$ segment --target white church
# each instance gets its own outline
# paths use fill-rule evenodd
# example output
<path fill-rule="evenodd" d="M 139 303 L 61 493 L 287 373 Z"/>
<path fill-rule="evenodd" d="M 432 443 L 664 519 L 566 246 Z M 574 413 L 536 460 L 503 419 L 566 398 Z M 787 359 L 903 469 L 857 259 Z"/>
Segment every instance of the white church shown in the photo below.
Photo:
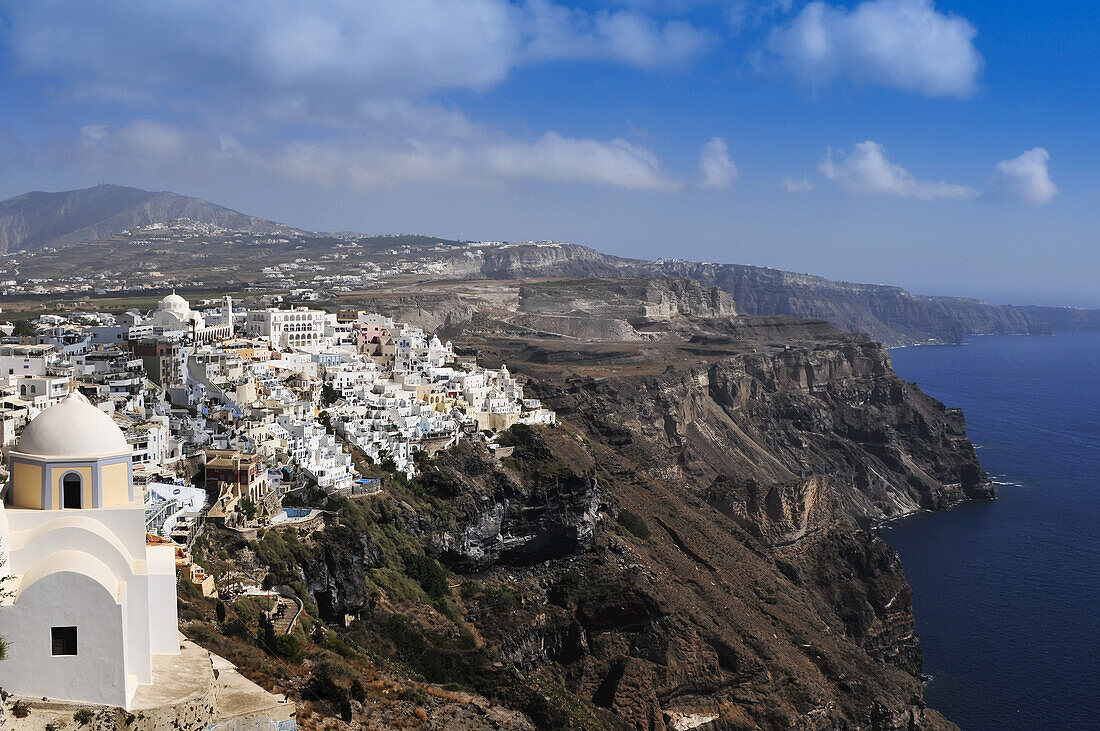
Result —
<path fill-rule="evenodd" d="M 224 297 L 221 309 L 212 313 L 213 321 L 209 321 L 203 314 L 192 309 L 188 301 L 173 291 L 159 302 L 156 310 L 151 313 L 148 323 L 159 330 L 192 333 L 197 342 L 209 342 L 233 337 L 235 331 L 232 299 L 228 294 Z"/>
<path fill-rule="evenodd" d="M 139 685 L 152 683 L 152 656 L 180 653 L 176 604 L 176 578 L 173 546 L 147 544 L 142 490 L 133 484 L 130 445 L 112 419 L 75 393 L 31 420 L 9 455 L 10 476 L 0 508 L 0 556 L 6 558 L 4 596 L 0 602 L 0 636 L 9 643 L 7 658 L 0 662 L 0 688 L 14 694 L 129 708 Z"/>

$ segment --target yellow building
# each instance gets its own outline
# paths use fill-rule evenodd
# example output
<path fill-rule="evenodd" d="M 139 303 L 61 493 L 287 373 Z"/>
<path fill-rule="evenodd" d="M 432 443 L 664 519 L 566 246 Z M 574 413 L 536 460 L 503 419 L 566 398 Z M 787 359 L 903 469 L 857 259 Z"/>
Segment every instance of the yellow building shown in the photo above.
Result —
<path fill-rule="evenodd" d="M 3 491 L 4 503 L 0 510 L 0 553 L 7 563 L 6 594 L 0 603 L 0 635 L 9 642 L 8 656 L 0 665 L 0 687 L 19 695 L 129 707 L 139 685 L 152 683 L 152 656 L 178 654 L 174 551 L 171 545 L 147 545 L 142 490 L 133 484 L 130 446 L 114 420 L 75 393 L 32 420 L 10 453 L 10 480 Z"/>
<path fill-rule="evenodd" d="M 118 427 L 105 413 L 91 406 L 80 396 L 74 394 L 43 413 L 29 424 L 16 445 L 10 452 L 11 490 L 5 502 L 10 507 L 43 510 L 119 507 L 135 501 L 131 472 L 131 447 Z"/>

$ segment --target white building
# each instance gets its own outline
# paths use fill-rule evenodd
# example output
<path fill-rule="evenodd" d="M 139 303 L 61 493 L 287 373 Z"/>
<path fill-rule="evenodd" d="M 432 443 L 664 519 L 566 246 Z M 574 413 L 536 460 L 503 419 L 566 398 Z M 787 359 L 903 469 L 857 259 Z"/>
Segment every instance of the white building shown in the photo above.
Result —
<path fill-rule="evenodd" d="M 207 342 L 232 337 L 234 331 L 232 303 L 229 297 L 225 297 L 226 314 L 216 313 L 213 324 L 207 325 L 205 315 L 191 309 L 187 300 L 173 292 L 159 302 L 157 310 L 152 313 L 149 323 L 157 330 L 164 332 L 181 331 L 185 333 L 193 333 L 196 340 L 200 342 Z"/>
<path fill-rule="evenodd" d="M 26 375 L 41 376 L 46 375 L 49 368 L 57 362 L 59 354 L 52 345 L 2 345 L 0 349 L 0 377 L 11 376 L 21 377 Z"/>
<path fill-rule="evenodd" d="M 123 434 L 109 417 L 75 393 L 30 422 L 10 455 L 10 483 L 3 489 L 4 505 L 0 510 L 0 549 L 7 560 L 8 592 L 0 606 L 0 634 L 10 643 L 7 660 L 0 662 L 0 684 L 8 693 L 129 708 L 138 685 L 152 683 L 152 655 L 178 654 L 174 551 L 170 545 L 147 545 L 143 496 L 132 480 L 131 450 Z"/>
<path fill-rule="evenodd" d="M 253 336 L 266 338 L 275 346 L 280 348 L 316 345 L 325 339 L 326 311 L 303 308 L 296 308 L 288 310 L 269 308 L 261 310 L 249 310 L 246 325 L 246 334 Z"/>
<path fill-rule="evenodd" d="M 19 397 L 30 403 L 38 410 L 42 410 L 57 403 L 67 396 L 70 390 L 70 381 L 69 377 L 51 376 L 26 376 L 13 381 L 19 386 Z"/>
<path fill-rule="evenodd" d="M 277 423 L 287 432 L 287 448 L 291 457 L 300 468 L 321 488 L 332 491 L 345 491 L 351 488 L 355 475 L 351 455 L 343 451 L 337 440 L 316 421 L 299 419 L 287 416 L 280 416 Z"/>
<path fill-rule="evenodd" d="M 191 331 L 193 326 L 196 330 L 205 328 L 205 320 L 201 314 L 192 310 L 187 300 L 173 292 L 161 300 L 150 318 L 153 325 L 164 330 L 174 330 Z"/>

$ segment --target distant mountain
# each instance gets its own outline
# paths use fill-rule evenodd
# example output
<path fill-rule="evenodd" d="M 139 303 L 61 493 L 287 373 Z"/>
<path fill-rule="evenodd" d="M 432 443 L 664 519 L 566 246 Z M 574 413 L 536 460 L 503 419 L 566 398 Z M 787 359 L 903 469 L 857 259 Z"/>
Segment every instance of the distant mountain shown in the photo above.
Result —
<path fill-rule="evenodd" d="M 153 192 L 117 185 L 99 185 L 91 188 L 53 193 L 36 191 L 17 196 L 0 202 L 0 252 L 37 249 L 44 246 L 96 240 L 114 235 L 124 230 L 155 224 L 168 224 L 181 218 L 230 230 L 254 233 L 295 233 L 295 229 L 282 224 L 246 215 L 201 199 L 184 196 L 169 192 Z"/>
<path fill-rule="evenodd" d="M 603 254 L 588 247 L 566 244 L 556 246 L 524 245 L 484 251 L 479 275 L 493 279 L 623 277 L 681 277 L 719 288 L 732 295 L 739 313 L 752 316 L 786 316 L 804 319 L 824 319 L 840 329 L 857 333 L 866 333 L 890 346 L 932 341 L 958 344 L 973 334 L 1048 334 L 1057 330 L 1100 330 L 1100 311 L 1070 308 L 994 305 L 976 299 L 918 295 L 893 286 L 839 282 L 816 276 L 754 266 L 683 261 L 650 261 Z"/>
<path fill-rule="evenodd" d="M 443 245 L 455 247 L 441 276 L 517 280 L 536 278 L 649 278 L 680 277 L 719 288 L 732 296 L 738 313 L 753 316 L 786 316 L 804 319 L 822 319 L 847 332 L 866 333 L 890 346 L 930 341 L 956 343 L 977 334 L 1044 334 L 1059 330 L 1100 330 L 1100 311 L 1069 308 L 993 305 L 974 299 L 916 295 L 898 287 L 833 281 L 816 276 L 754 266 L 673 260 L 655 261 L 618 257 L 575 244 L 527 244 L 466 250 L 459 242 L 427 236 L 386 236 L 361 239 L 361 244 L 374 252 L 406 247 L 421 249 Z M 32 192 L 0 202 L 0 252 L 37 249 L 44 246 L 102 239 L 126 230 L 185 219 L 226 229 L 257 234 L 298 234 L 305 233 L 280 223 L 249 216 L 207 201 L 167 192 L 152 192 L 116 185 L 101 185 L 87 189 L 54 193 Z M 326 234 L 336 238 L 355 238 L 358 234 L 343 232 Z"/>

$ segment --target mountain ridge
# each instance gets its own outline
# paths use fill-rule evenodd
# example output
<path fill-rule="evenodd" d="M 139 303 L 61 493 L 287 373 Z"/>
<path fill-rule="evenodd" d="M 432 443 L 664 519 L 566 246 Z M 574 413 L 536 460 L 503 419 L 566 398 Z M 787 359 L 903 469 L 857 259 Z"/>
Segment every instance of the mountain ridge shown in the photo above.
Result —
<path fill-rule="evenodd" d="M 767 267 L 679 260 L 646 260 L 607 254 L 579 244 L 525 242 L 454 251 L 440 271 L 441 276 L 462 279 L 524 280 L 534 278 L 683 278 L 720 289 L 732 296 L 739 313 L 750 316 L 785 316 L 804 319 L 824 319 L 846 332 L 865 333 L 891 347 L 927 342 L 962 343 L 968 336 L 987 334 L 1049 334 L 1057 330 L 1100 330 L 1100 311 L 1066 307 L 995 305 L 973 298 L 918 295 L 897 286 L 840 281 Z M 37 191 L 0 201 L 0 253 L 104 239 L 133 228 L 186 220 L 253 234 L 306 235 L 302 230 L 244 214 L 204 200 L 166 192 L 151 192 L 124 186 L 104 184 L 85 189 L 52 193 Z M 322 238 L 353 238 L 349 232 L 314 234 Z M 427 253 L 423 246 L 413 245 L 409 256 L 421 258 Z M 435 237 L 423 237 L 426 243 L 439 240 Z"/>
<path fill-rule="evenodd" d="M 132 228 L 157 224 L 166 224 L 183 219 L 231 230 L 255 233 L 294 233 L 300 231 L 284 224 L 251 216 L 205 200 L 165 191 L 152 192 L 121 185 L 103 184 L 89 188 L 56 192 L 32 191 L 0 202 L 0 251 L 33 250 L 47 246 L 97 240 Z"/>
<path fill-rule="evenodd" d="M 820 276 L 758 266 L 676 260 L 643 260 L 604 254 L 583 245 L 565 244 L 553 247 L 535 245 L 515 246 L 485 253 L 479 275 L 492 279 L 616 277 L 626 276 L 644 278 L 683 277 L 731 293 L 739 313 L 750 316 L 786 316 L 803 319 L 824 319 L 846 332 L 866 333 L 891 347 L 925 342 L 962 343 L 967 336 L 989 334 L 1049 334 L 1058 329 L 1100 329 L 1100 311 L 1066 307 L 994 305 L 972 298 L 919 295 L 897 286 L 834 281 Z"/>

